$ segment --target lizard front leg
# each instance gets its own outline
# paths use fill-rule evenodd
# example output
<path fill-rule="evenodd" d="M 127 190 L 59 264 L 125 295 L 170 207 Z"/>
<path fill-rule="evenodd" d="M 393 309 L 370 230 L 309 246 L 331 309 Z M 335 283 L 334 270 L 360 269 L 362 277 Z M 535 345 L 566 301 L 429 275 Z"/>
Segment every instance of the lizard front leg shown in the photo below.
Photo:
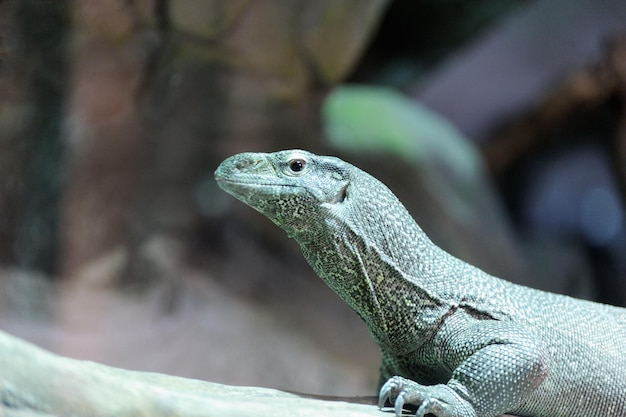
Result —
<path fill-rule="evenodd" d="M 435 338 L 433 348 L 440 359 L 440 366 L 453 370 L 447 384 L 429 385 L 422 385 L 410 379 L 413 375 L 394 376 L 381 387 L 379 398 L 379 407 L 383 407 L 387 400 L 392 400 L 396 415 L 401 416 L 404 404 L 412 404 L 418 407 L 416 416 L 422 417 L 429 413 L 439 417 L 490 417 L 513 411 L 531 395 L 545 378 L 549 367 L 549 360 L 541 343 L 526 329 L 513 323 L 490 320 L 481 320 L 460 328 L 445 326 Z"/>

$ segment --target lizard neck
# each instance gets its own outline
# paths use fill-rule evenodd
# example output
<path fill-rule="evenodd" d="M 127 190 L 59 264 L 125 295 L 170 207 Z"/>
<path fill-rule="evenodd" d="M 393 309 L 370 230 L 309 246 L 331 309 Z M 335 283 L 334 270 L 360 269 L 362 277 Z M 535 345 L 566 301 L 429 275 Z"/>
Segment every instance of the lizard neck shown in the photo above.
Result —
<path fill-rule="evenodd" d="M 318 274 L 366 323 L 373 338 L 383 350 L 400 356 L 411 354 L 435 335 L 443 317 L 459 308 L 467 309 L 477 316 L 487 317 L 508 315 L 491 295 L 483 293 L 482 288 L 499 288 L 499 280 L 449 254 L 432 242 L 397 199 L 386 201 L 382 192 L 375 202 L 389 203 L 383 207 L 370 207 L 365 203 L 358 204 L 359 209 L 356 213 L 349 207 L 337 206 L 328 211 L 306 234 L 295 235 L 307 260 Z"/>
<path fill-rule="evenodd" d="M 448 255 L 432 243 L 408 214 L 401 234 L 388 225 L 372 223 L 365 225 L 356 218 L 340 211 L 331 213 L 306 233 L 294 236 L 301 246 L 306 259 L 322 279 L 364 320 L 376 342 L 387 350 L 402 353 L 407 349 L 413 350 L 432 335 L 438 321 L 448 308 L 446 303 L 439 294 L 431 292 L 433 281 L 442 279 L 437 274 L 435 257 Z M 395 240 L 378 233 L 382 230 L 391 233 L 397 232 L 398 236 Z M 412 333 L 404 332 L 408 328 L 415 329 Z M 420 322 L 416 323 L 416 317 L 420 317 Z"/>

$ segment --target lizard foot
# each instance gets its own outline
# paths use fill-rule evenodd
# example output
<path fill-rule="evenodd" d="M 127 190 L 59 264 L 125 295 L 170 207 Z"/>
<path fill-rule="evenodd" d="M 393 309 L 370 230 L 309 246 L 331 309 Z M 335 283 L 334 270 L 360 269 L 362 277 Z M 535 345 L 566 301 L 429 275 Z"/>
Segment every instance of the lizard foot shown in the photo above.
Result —
<path fill-rule="evenodd" d="M 396 417 L 402 416 L 403 408 L 405 404 L 417 405 L 416 417 L 423 417 L 429 414 L 439 417 L 475 417 L 476 415 L 472 406 L 449 387 L 441 384 L 430 386 L 425 386 L 399 376 L 394 376 L 387 381 L 382 387 L 379 394 L 378 408 L 382 409 L 388 399 L 394 406 Z"/>

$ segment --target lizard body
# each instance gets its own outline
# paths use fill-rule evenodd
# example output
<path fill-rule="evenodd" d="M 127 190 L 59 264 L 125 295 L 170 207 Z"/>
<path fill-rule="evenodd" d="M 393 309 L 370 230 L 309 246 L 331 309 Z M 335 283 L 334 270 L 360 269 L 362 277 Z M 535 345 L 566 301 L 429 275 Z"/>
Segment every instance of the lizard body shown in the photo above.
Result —
<path fill-rule="evenodd" d="M 243 153 L 228 158 L 216 170 L 215 176 L 221 188 L 268 217 L 299 243 L 305 257 L 316 272 L 365 321 L 382 354 L 380 408 L 389 400 L 393 402 L 396 414 L 400 415 L 405 404 L 416 404 L 418 416 L 432 414 L 438 417 L 489 417 L 507 413 L 533 417 L 626 416 L 626 309 L 572 298 L 516 285 L 492 276 L 454 257 L 432 243 L 401 203 L 387 187 L 369 174 L 335 157 L 319 156 L 300 149 L 270 153 Z"/>

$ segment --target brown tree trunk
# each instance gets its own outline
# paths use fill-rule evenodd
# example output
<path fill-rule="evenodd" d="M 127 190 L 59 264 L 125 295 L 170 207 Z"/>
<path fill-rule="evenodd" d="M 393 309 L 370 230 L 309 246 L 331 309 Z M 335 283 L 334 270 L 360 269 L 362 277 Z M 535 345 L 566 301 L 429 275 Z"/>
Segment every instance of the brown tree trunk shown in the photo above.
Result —
<path fill-rule="evenodd" d="M 336 2 L 331 0 L 282 2 L 245 0 L 146 2 L 73 0 L 72 5 L 74 26 L 68 123 L 66 132 L 69 156 L 68 184 L 63 201 L 62 275 L 70 282 L 90 282 L 107 287 L 117 283 L 137 284 L 168 278 L 163 252 L 177 262 L 172 253 L 184 247 L 203 213 L 195 198 L 197 188 L 222 158 L 237 151 L 305 146 L 319 137 L 318 107 L 320 97 L 329 86 L 343 78 L 359 54 L 386 2 L 382 0 Z"/>

